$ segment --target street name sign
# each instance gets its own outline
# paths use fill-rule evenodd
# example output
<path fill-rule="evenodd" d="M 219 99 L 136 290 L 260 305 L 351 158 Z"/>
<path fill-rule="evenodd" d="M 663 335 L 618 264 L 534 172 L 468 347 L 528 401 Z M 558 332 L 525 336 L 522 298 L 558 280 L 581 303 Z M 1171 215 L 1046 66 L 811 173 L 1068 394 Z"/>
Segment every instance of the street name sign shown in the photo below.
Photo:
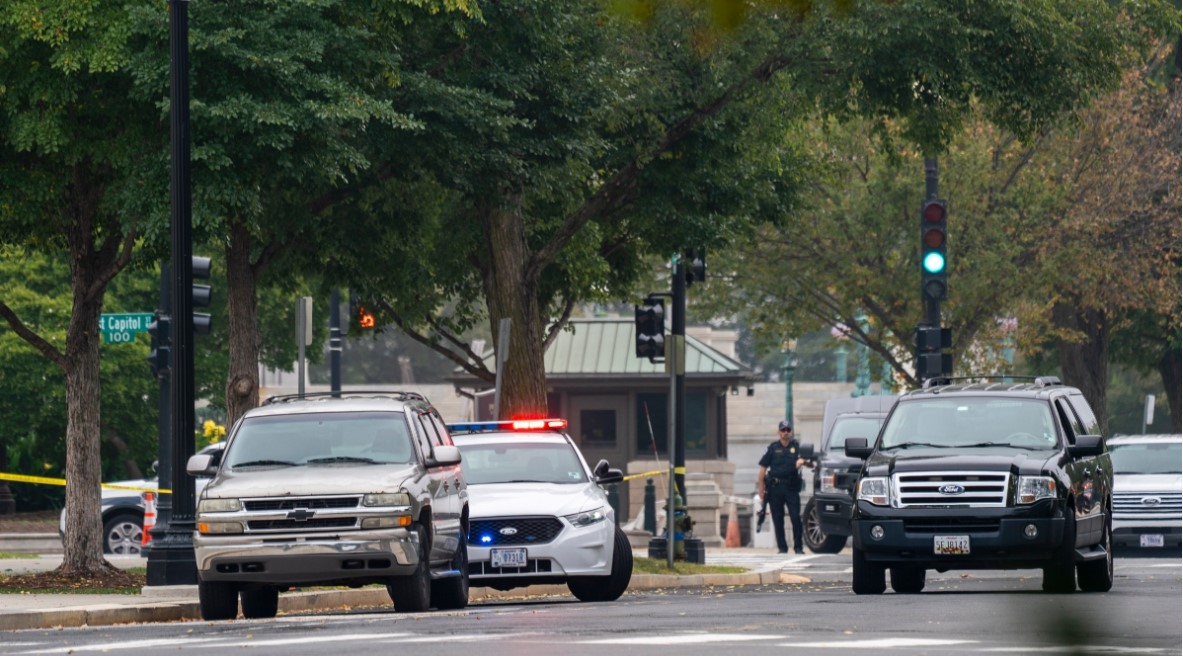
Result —
<path fill-rule="evenodd" d="M 153 313 L 115 313 L 109 314 L 105 313 L 100 315 L 99 329 L 105 343 L 111 344 L 118 343 L 133 343 L 135 339 L 135 334 L 139 332 L 147 332 L 148 328 L 154 317 Z"/>

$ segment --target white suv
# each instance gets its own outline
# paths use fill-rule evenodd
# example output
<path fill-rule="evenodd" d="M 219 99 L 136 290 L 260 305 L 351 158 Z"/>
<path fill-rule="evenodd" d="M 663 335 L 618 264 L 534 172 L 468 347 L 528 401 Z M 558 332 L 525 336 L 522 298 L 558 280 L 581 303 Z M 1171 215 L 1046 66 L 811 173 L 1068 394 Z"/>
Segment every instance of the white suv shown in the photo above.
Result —
<path fill-rule="evenodd" d="M 614 601 L 624 593 L 631 579 L 633 559 L 627 536 L 616 526 L 615 514 L 601 485 L 623 481 L 623 474 L 602 459 L 592 470 L 566 431 L 566 420 L 550 419 L 451 424 L 447 427 L 463 456 L 462 467 L 470 489 L 471 517 L 467 537 L 470 584 L 504 590 L 538 584 L 565 584 L 580 601 Z"/>
<path fill-rule="evenodd" d="M 1143 548 L 1180 547 L 1183 518 L 1183 435 L 1134 435 L 1114 437 L 1107 441 L 1114 469 L 1113 541 L 1116 545 Z"/>

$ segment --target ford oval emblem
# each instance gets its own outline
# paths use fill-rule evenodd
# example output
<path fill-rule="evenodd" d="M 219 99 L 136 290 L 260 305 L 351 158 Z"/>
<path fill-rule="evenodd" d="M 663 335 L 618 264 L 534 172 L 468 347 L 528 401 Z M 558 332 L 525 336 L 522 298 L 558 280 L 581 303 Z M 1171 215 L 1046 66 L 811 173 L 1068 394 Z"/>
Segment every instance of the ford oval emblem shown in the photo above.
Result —
<path fill-rule="evenodd" d="M 516 535 L 519 531 L 513 527 L 504 527 L 499 530 L 500 535 L 509 536 Z"/>
<path fill-rule="evenodd" d="M 965 488 L 961 485 L 955 484 L 947 484 L 941 486 L 938 491 L 944 495 L 959 495 L 965 492 Z"/>
<path fill-rule="evenodd" d="M 1157 506 L 1162 503 L 1162 499 L 1158 497 L 1144 497 L 1140 500 L 1142 504 L 1148 506 Z"/>

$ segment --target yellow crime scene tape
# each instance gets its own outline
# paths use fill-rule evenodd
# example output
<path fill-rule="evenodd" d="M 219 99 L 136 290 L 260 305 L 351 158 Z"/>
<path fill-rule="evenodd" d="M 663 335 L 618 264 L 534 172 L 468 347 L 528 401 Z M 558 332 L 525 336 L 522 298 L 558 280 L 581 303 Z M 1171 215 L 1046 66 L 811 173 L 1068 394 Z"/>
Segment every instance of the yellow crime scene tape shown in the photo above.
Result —
<path fill-rule="evenodd" d="M 655 475 L 668 473 L 668 470 L 654 470 L 652 471 L 644 472 L 640 473 L 632 474 L 625 476 L 623 480 L 627 481 L 632 479 Z"/>
<path fill-rule="evenodd" d="M 68 483 L 65 479 L 34 476 L 0 472 L 0 480 L 6 480 L 18 482 L 64 486 Z M 146 492 L 151 492 L 163 494 L 171 494 L 171 490 L 145 487 L 103 483 L 101 488 L 131 491 Z"/>

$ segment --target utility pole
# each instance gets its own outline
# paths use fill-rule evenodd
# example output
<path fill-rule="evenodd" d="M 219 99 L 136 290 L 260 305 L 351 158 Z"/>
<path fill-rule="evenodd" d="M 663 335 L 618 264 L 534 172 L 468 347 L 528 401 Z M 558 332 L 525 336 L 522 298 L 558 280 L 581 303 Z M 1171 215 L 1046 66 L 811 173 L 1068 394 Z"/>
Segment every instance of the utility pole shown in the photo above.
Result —
<path fill-rule="evenodd" d="M 332 397 L 339 397 L 341 392 L 341 367 L 342 341 L 340 323 L 340 292 L 338 288 L 332 288 L 330 297 L 329 326 L 330 374 L 330 389 Z"/>

